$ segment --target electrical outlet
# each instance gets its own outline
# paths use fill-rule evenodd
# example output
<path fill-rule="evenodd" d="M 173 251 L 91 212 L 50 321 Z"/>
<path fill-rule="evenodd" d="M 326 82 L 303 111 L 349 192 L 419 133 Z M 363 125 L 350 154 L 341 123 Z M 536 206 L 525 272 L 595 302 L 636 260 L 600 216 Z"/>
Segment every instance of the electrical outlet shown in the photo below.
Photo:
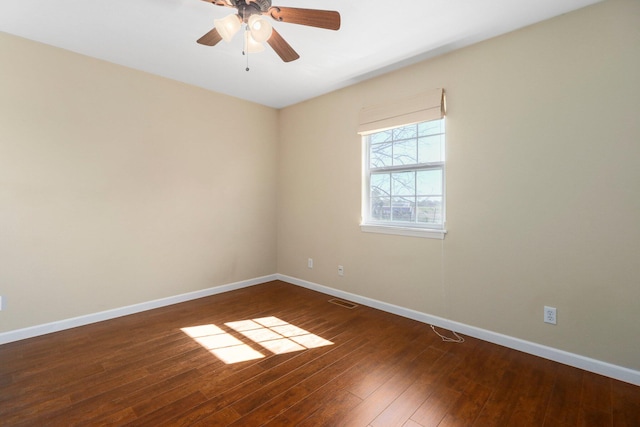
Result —
<path fill-rule="evenodd" d="M 554 307 L 544 306 L 544 322 L 547 323 L 554 324 L 554 326 L 557 322 L 556 315 L 556 308 Z"/>
<path fill-rule="evenodd" d="M 339 265 L 338 268 L 338 275 L 340 276 L 344 276 L 344 267 L 341 265 Z"/>
<path fill-rule="evenodd" d="M 313 260 L 312 258 L 308 258 L 308 268 L 312 269 L 313 267 Z"/>
<path fill-rule="evenodd" d="M 4 309 L 4 303 L 3 298 L 4 297 L 0 296 L 0 311 Z"/>

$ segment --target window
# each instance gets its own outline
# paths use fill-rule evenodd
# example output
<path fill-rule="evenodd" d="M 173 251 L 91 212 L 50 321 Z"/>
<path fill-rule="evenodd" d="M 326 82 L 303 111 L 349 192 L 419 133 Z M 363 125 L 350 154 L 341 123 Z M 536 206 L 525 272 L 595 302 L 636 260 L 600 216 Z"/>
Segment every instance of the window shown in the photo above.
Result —
<path fill-rule="evenodd" d="M 435 120 L 397 127 L 364 135 L 364 154 L 363 229 L 367 231 L 376 231 L 441 238 L 444 233 L 445 195 L 444 189 L 445 145 L 444 118 Z"/>
<path fill-rule="evenodd" d="M 366 231 L 443 239 L 445 232 L 445 92 L 442 88 L 414 94 L 409 97 L 363 108 L 360 112 L 358 131 L 363 141 L 362 231 Z"/>

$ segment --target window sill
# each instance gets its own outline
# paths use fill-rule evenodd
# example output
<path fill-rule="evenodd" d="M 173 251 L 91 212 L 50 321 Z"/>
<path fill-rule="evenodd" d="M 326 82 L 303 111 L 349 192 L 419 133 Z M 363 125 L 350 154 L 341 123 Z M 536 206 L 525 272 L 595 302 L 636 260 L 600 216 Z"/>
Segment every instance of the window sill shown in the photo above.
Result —
<path fill-rule="evenodd" d="M 367 232 L 415 237 L 437 239 L 443 240 L 447 231 L 445 230 L 432 229 L 420 228 L 402 227 L 382 225 L 362 224 L 360 226 L 362 232 Z"/>

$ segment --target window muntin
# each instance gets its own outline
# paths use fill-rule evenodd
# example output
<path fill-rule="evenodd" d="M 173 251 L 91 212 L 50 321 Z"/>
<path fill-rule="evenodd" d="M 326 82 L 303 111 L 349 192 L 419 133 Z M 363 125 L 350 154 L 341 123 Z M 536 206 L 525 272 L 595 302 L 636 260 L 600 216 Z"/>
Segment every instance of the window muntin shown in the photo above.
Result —
<path fill-rule="evenodd" d="M 366 145 L 365 174 L 366 185 L 363 218 L 363 225 L 385 225 L 397 227 L 406 227 L 425 228 L 442 230 L 444 226 L 445 201 L 444 196 L 444 160 L 445 147 L 444 118 L 431 121 L 408 125 L 369 134 L 363 137 Z"/>

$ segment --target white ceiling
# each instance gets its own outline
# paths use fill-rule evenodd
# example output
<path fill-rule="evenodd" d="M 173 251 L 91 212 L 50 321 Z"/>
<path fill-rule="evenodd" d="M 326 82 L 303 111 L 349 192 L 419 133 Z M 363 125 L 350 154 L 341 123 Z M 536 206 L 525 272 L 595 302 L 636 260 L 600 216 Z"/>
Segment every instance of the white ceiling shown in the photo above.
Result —
<path fill-rule="evenodd" d="M 233 9 L 216 6 L 200 0 L 1 0 L 0 5 L 0 31 L 12 34 L 86 55 L 269 106 L 280 108 L 350 85 L 390 70 L 458 48 L 595 3 L 601 0 L 429 0 L 273 0 L 274 5 L 339 11 L 342 19 L 341 30 L 333 31 L 285 23 L 274 23 L 274 27 L 302 57 L 296 61 L 285 64 L 268 46 L 264 52 L 250 55 L 250 72 L 245 72 L 246 57 L 242 56 L 242 38 L 237 35 L 231 43 L 220 42 L 215 48 L 199 45 L 195 41 L 213 27 L 213 20 L 234 13 Z"/>

